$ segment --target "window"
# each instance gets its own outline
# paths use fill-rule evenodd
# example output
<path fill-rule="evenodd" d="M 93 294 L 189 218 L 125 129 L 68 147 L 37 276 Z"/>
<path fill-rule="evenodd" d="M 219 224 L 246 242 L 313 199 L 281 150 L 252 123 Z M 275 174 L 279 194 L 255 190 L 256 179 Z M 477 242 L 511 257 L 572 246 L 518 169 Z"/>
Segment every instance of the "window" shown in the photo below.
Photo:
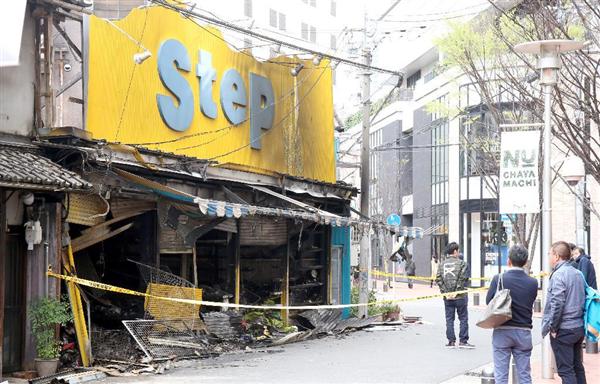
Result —
<path fill-rule="evenodd" d="M 278 26 L 280 30 L 285 31 L 286 29 L 286 15 L 281 13 L 279 13 L 279 26 Z"/>
<path fill-rule="evenodd" d="M 484 176 L 497 175 L 499 171 L 500 148 L 499 147 L 500 140 L 499 131 L 494 119 L 490 113 L 485 111 L 482 106 L 461 117 L 461 140 L 465 144 L 460 147 L 461 169 L 462 176 Z"/>
<path fill-rule="evenodd" d="M 426 83 L 434 79 L 437 75 L 437 71 L 435 68 L 425 74 L 424 77 L 424 83 Z"/>
<path fill-rule="evenodd" d="M 245 0 L 244 3 L 244 15 L 247 17 L 252 17 L 253 13 L 252 10 L 253 12 L 252 0 Z"/>
<path fill-rule="evenodd" d="M 416 83 L 420 80 L 421 76 L 421 72 L 419 69 L 418 71 L 414 73 L 407 78 L 407 88 L 412 89 L 414 89 L 416 85 Z"/>
<path fill-rule="evenodd" d="M 335 51 L 337 48 L 337 39 L 335 35 L 330 35 L 330 48 Z"/>
<path fill-rule="evenodd" d="M 126 16 L 132 9 L 146 4 L 146 0 L 95 0 L 93 8 L 94 14 L 99 17 L 111 19 L 120 19 Z"/>
<path fill-rule="evenodd" d="M 372 149 L 380 147 L 383 143 L 383 129 L 378 129 L 377 131 L 370 133 L 370 149 L 371 147 L 370 156 L 370 194 L 369 198 L 370 202 L 370 207 L 369 209 L 370 215 L 383 215 L 383 198 L 380 194 L 379 186 L 382 180 L 380 180 L 381 162 L 380 164 L 381 158 L 380 156 L 381 152 L 375 151 Z"/>
<path fill-rule="evenodd" d="M 316 42 L 316 27 L 303 22 L 302 24 L 301 22 L 301 38 L 305 40 L 310 41 L 314 43 Z"/>
<path fill-rule="evenodd" d="M 432 115 L 431 143 L 432 147 L 431 153 L 432 179 L 431 178 L 433 196 L 432 197 L 433 204 L 441 204 L 446 202 L 446 183 L 448 180 L 448 159 L 449 149 L 448 145 L 449 131 L 449 122 L 447 116 L 440 112 L 435 111 Z M 449 99 L 444 95 L 435 101 L 440 105 L 440 109 L 445 108 Z"/>
<path fill-rule="evenodd" d="M 330 12 L 331 16 L 337 16 L 337 5 L 335 0 L 331 0 L 330 5 Z"/>
<path fill-rule="evenodd" d="M 445 118 L 449 117 L 447 116 L 447 112 L 449 109 L 449 100 L 447 96 L 448 95 L 445 95 L 438 98 L 435 103 L 436 103 L 436 108 L 431 114 L 432 121 L 435 121 L 439 119 Z"/>
<path fill-rule="evenodd" d="M 310 29 L 310 41 L 314 43 L 316 43 L 316 28 L 313 26 L 311 26 Z"/>
<path fill-rule="evenodd" d="M 449 124 L 447 119 L 443 119 L 440 121 L 432 123 L 434 125 L 431 132 L 432 132 L 432 184 L 445 183 L 448 179 L 448 144 Z"/>
<path fill-rule="evenodd" d="M 305 40 L 308 40 L 309 32 L 309 28 L 307 24 L 305 23 L 301 23 L 301 38 Z"/>
<path fill-rule="evenodd" d="M 287 30 L 286 29 L 286 15 L 278 12 L 270 8 L 269 13 L 269 25 L 272 27 L 277 28 L 283 31 Z"/>

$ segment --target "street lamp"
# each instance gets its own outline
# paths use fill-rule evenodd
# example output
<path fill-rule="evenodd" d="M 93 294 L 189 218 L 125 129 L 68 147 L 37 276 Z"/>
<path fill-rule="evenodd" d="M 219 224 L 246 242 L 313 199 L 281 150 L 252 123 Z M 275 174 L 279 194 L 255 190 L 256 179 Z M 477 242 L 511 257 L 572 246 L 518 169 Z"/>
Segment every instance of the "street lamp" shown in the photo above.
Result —
<path fill-rule="evenodd" d="M 543 181 L 542 185 L 543 191 L 542 214 L 542 247 L 541 245 L 543 271 L 545 272 L 542 282 L 542 307 L 546 303 L 550 269 L 549 252 L 552 240 L 551 201 L 551 113 L 552 89 L 558 82 L 558 77 L 561 66 L 560 53 L 583 49 L 584 43 L 570 40 L 543 40 L 518 44 L 514 48 L 516 52 L 538 55 L 538 69 L 540 69 L 540 83 L 543 87 L 543 92 L 545 97 L 544 106 L 543 161 Z M 545 336 L 542 345 L 542 378 L 547 379 L 553 379 L 554 375 L 551 362 L 552 356 L 549 336 Z"/>
<path fill-rule="evenodd" d="M 576 235 L 576 246 L 585 247 L 584 226 L 584 215 L 583 206 L 585 177 L 585 166 L 581 158 L 574 156 L 570 156 L 565 159 L 561 168 L 562 176 L 569 185 L 574 188 L 575 192 Z"/>

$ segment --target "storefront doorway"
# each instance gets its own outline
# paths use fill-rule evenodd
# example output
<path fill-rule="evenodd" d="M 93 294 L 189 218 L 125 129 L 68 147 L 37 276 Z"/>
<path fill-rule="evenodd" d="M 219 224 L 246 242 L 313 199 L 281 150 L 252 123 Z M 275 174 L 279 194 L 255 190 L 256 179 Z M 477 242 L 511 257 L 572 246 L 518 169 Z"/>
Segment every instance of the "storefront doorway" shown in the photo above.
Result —
<path fill-rule="evenodd" d="M 7 242 L 5 264 L 5 278 L 3 283 L 5 291 L 4 318 L 4 337 L 2 358 L 2 370 L 7 373 L 17 371 L 21 369 L 23 346 L 25 306 L 24 283 L 26 280 L 24 274 L 26 257 L 25 242 L 22 226 L 9 226 L 6 235 Z"/>

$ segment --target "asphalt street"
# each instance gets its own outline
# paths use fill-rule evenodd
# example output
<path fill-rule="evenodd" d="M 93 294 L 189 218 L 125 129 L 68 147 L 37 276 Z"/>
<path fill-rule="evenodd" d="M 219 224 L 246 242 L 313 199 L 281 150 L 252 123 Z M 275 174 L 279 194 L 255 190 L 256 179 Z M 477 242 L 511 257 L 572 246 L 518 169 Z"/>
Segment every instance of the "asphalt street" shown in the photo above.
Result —
<path fill-rule="evenodd" d="M 478 328 L 475 324 L 481 309 L 470 309 L 470 342 L 477 346 L 472 350 L 445 348 L 445 329 L 443 303 L 438 299 L 424 301 L 405 303 L 403 309 L 405 315 L 422 316 L 423 324 L 414 324 L 398 329 L 379 327 L 354 333 L 341 337 L 334 336 L 258 351 L 222 356 L 211 360 L 191 361 L 162 375 L 106 379 L 105 383 L 279 383 L 439 383 L 486 364 L 492 360 L 491 341 L 491 331 Z M 540 343 L 539 319 L 534 319 L 534 343 Z"/>

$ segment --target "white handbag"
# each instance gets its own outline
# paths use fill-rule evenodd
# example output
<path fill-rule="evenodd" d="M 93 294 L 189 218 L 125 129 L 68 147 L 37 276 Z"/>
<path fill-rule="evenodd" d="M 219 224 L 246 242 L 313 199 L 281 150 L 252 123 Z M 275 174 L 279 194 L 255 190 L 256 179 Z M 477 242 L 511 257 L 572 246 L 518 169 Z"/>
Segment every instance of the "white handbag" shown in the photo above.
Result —
<path fill-rule="evenodd" d="M 494 297 L 487 306 L 485 312 L 482 317 L 477 323 L 476 325 L 482 328 L 490 329 L 495 328 L 500 326 L 512 318 L 512 310 L 511 308 L 512 300 L 509 289 L 504 289 L 503 282 L 503 274 L 499 275 L 498 283 Z"/>

